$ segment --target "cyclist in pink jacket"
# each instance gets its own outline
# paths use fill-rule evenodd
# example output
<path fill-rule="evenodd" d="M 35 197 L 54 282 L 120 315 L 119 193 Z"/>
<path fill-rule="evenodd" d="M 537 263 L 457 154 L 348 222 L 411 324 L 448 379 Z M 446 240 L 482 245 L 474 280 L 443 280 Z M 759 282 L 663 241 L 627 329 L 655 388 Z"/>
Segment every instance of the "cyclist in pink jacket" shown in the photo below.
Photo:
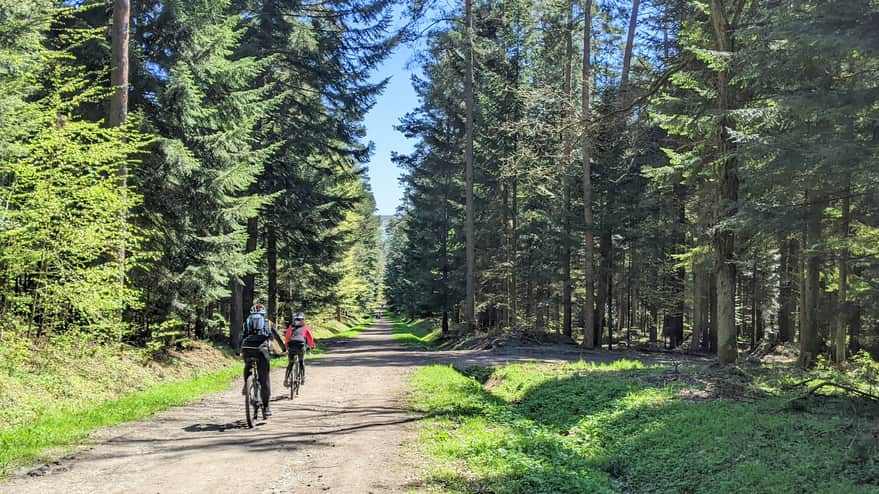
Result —
<path fill-rule="evenodd" d="M 305 314 L 299 311 L 294 317 L 292 322 L 288 327 L 286 331 L 285 341 L 288 351 L 288 357 L 289 361 L 286 375 L 290 376 L 293 363 L 293 354 L 298 355 L 299 359 L 299 368 L 301 379 L 301 384 L 305 385 L 305 366 L 304 361 L 306 349 L 306 345 L 311 349 L 315 349 L 315 343 L 312 335 L 304 320 Z M 288 387 L 292 384 L 285 380 L 284 387 Z"/>

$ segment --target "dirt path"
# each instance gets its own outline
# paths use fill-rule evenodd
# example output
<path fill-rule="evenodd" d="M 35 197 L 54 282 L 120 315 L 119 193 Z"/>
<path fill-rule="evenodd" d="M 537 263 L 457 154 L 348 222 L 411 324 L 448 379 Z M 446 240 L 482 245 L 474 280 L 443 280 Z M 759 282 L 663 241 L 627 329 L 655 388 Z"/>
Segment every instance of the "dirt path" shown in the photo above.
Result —
<path fill-rule="evenodd" d="M 335 342 L 327 354 L 308 363 L 308 382 L 298 399 L 273 398 L 274 417 L 248 430 L 243 423 L 243 402 L 240 379 L 229 391 L 157 414 L 150 419 L 105 429 L 94 434 L 94 446 L 49 465 L 20 472 L 0 487 L 0 492 L 21 493 L 47 492 L 80 493 L 224 493 L 257 492 L 280 493 L 373 493 L 404 492 L 414 486 L 416 469 L 405 459 L 403 446 L 411 437 L 412 424 L 419 417 L 406 409 L 403 400 L 407 373 L 418 366 L 439 362 L 454 362 L 461 365 L 492 364 L 523 360 L 575 360 L 585 356 L 577 352 L 561 353 L 545 347 L 536 351 L 460 352 L 419 352 L 402 347 L 392 339 L 390 323 L 381 321 L 355 339 Z M 273 391 L 277 396 L 288 390 L 281 387 L 284 369 L 274 369 L 272 376 Z M 613 360 L 619 356 L 589 352 L 586 359 Z"/>

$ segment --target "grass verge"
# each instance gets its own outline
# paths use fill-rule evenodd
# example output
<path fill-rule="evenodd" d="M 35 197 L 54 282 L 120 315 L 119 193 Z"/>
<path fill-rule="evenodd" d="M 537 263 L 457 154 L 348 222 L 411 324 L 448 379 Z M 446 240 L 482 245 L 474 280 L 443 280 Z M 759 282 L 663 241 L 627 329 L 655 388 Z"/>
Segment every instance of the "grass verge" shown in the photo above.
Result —
<path fill-rule="evenodd" d="M 319 318 L 308 324 L 315 339 L 318 340 L 327 340 L 337 338 L 351 338 L 356 336 L 371 325 L 373 321 L 373 317 L 351 317 L 342 321 L 336 320 L 324 320 Z"/>
<path fill-rule="evenodd" d="M 43 460 L 46 452 L 73 445 L 85 439 L 89 433 L 95 429 L 142 418 L 164 409 L 189 402 L 204 395 L 228 389 L 229 381 L 240 374 L 240 366 L 236 364 L 189 380 L 160 384 L 124 397 L 97 405 L 74 410 L 58 410 L 43 416 L 30 424 L 0 432 L 0 477 L 5 477 L 16 467 Z"/>
<path fill-rule="evenodd" d="M 497 368 L 471 368 L 460 372 L 449 366 L 422 367 L 412 378 L 414 406 L 429 416 L 420 426 L 419 441 L 433 462 L 427 473 L 429 481 L 446 492 L 539 493 L 668 493 L 761 492 L 784 493 L 820 492 L 879 493 L 879 445 L 875 440 L 879 427 L 874 405 L 824 397 L 806 408 L 789 408 L 790 396 L 738 393 L 738 401 L 708 397 L 722 381 L 712 382 L 690 369 L 679 375 L 666 368 L 646 368 L 638 362 L 622 361 L 610 365 L 564 364 L 554 365 L 518 364 Z"/>
<path fill-rule="evenodd" d="M 441 332 L 440 328 L 436 324 L 434 320 L 428 319 L 400 319 L 394 318 L 393 327 L 393 333 L 394 339 L 407 346 L 427 350 L 436 349 Z"/>

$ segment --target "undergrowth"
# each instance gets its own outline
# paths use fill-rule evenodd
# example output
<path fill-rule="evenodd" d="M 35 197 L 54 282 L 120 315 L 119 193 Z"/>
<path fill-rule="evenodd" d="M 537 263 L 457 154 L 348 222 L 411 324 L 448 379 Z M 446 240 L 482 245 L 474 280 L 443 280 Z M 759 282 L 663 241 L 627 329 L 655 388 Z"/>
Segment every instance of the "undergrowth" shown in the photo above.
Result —
<path fill-rule="evenodd" d="M 373 319 L 372 317 L 352 317 L 341 321 L 333 319 L 331 320 L 318 319 L 309 322 L 309 327 L 313 335 L 316 340 L 323 340 L 337 338 L 352 338 L 356 336 L 361 332 L 371 326 Z"/>
<path fill-rule="evenodd" d="M 400 319 L 394 318 L 393 327 L 393 333 L 394 339 L 407 346 L 425 350 L 429 350 L 437 348 L 441 331 L 437 325 L 435 320 L 429 319 Z"/>
<path fill-rule="evenodd" d="M 428 415 L 420 428 L 420 441 L 433 461 L 428 473 L 429 481 L 449 492 L 538 493 L 630 492 L 634 493 L 797 492 L 879 493 L 879 421 L 873 404 L 818 398 L 807 407 L 790 408 L 790 396 L 760 390 L 721 400 L 716 393 L 725 379 L 715 371 L 650 367 L 629 360 L 607 365 L 575 364 L 516 364 L 495 369 L 473 368 L 458 370 L 448 366 L 429 366 L 417 371 L 412 378 L 414 407 Z"/>

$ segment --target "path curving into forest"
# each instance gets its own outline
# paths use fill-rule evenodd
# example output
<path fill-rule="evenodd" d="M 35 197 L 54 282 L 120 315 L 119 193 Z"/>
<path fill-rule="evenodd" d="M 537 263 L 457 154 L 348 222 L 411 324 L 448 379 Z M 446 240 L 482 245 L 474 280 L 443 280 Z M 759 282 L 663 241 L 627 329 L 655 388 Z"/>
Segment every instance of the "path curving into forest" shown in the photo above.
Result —
<path fill-rule="evenodd" d="M 95 432 L 91 446 L 51 464 L 19 471 L 0 487 L 3 493 L 62 492 L 66 494 L 99 492 L 114 493 L 320 493 L 332 492 L 353 494 L 403 492 L 416 486 L 418 469 L 406 443 L 414 440 L 413 425 L 420 417 L 405 407 L 407 374 L 419 366 L 435 363 L 492 365 L 515 361 L 537 360 L 546 361 L 577 360 L 585 355 L 577 351 L 563 352 L 549 348 L 494 352 L 463 351 L 451 352 L 424 352 L 403 347 L 393 339 L 390 321 L 379 321 L 355 339 L 335 341 L 323 357 L 308 362 L 308 381 L 299 398 L 291 401 L 282 394 L 283 368 L 272 370 L 274 417 L 248 430 L 244 424 L 240 379 L 226 392 L 157 414 L 150 419 L 116 426 Z M 627 356 L 588 351 L 587 359 L 606 361 Z"/>

